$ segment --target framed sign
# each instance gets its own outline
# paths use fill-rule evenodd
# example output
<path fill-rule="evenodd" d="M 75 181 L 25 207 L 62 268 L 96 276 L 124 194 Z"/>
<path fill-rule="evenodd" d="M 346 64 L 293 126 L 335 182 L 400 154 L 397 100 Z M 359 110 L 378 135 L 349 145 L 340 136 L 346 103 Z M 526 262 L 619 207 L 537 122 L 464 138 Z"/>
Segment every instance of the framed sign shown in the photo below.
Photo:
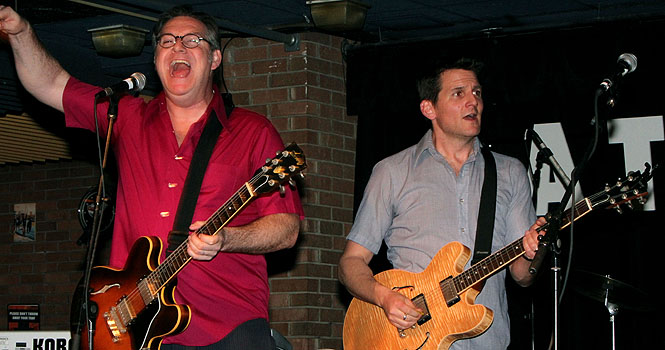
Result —
<path fill-rule="evenodd" d="M 8 330 L 39 330 L 40 324 L 40 313 L 38 304 L 10 304 L 7 306 L 8 318 Z"/>

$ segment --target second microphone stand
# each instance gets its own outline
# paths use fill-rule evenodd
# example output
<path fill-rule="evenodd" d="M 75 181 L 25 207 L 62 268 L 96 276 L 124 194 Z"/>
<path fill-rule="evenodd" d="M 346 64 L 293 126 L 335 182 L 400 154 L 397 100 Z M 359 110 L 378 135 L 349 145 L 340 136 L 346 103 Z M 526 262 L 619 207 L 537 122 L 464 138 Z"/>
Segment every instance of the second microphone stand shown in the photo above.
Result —
<path fill-rule="evenodd" d="M 530 274 L 537 274 L 539 268 L 548 251 L 552 251 L 552 267 L 551 267 L 553 282 L 553 308 L 554 312 L 553 329 L 553 336 L 555 349 L 558 349 L 559 319 L 559 302 L 560 294 L 559 285 L 561 266 L 560 268 L 559 256 L 561 252 L 558 235 L 562 217 L 566 202 L 562 199 L 554 213 L 547 213 L 547 220 L 548 221 L 546 234 L 540 237 L 539 248 L 529 269 Z M 539 149 L 536 159 L 537 162 L 533 177 L 534 181 L 533 201 L 535 207 L 537 204 L 537 193 L 540 181 L 540 173 L 543 163 L 547 163 L 554 171 L 556 176 L 562 183 L 568 192 L 569 191 L 571 182 L 568 177 L 563 171 L 554 157 L 553 153 L 544 143 L 535 130 L 531 130 L 533 140 Z M 532 340 L 532 347 L 535 347 L 535 341 Z M 566 198 L 566 194 L 564 194 L 564 199 Z"/>

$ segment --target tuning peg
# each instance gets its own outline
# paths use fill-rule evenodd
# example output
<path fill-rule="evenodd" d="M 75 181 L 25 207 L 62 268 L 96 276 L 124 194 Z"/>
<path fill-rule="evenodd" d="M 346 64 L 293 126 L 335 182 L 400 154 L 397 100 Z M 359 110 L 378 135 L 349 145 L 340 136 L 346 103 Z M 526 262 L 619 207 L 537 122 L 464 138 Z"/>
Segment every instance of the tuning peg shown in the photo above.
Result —
<path fill-rule="evenodd" d="M 282 185 L 280 185 L 279 188 L 279 192 L 281 196 L 284 196 L 285 192 L 285 187 Z"/>
<path fill-rule="evenodd" d="M 610 188 L 609 184 L 606 183 L 604 189 L 605 192 L 609 192 L 611 190 L 611 186 Z"/>
<path fill-rule="evenodd" d="M 638 201 L 641 205 L 645 205 L 647 201 L 645 197 L 639 197 Z"/>
<path fill-rule="evenodd" d="M 616 183 L 616 187 L 620 187 L 622 186 L 622 182 L 620 178 Z"/>
<path fill-rule="evenodd" d="M 294 179 L 292 178 L 290 178 L 288 182 L 290 186 L 295 187 L 296 187 L 296 184 Z"/>
<path fill-rule="evenodd" d="M 616 206 L 615 209 L 620 215 L 621 213 L 622 215 L 623 211 L 620 206 Z"/>
<path fill-rule="evenodd" d="M 305 174 L 303 173 L 299 173 L 299 177 L 300 175 L 301 179 L 304 179 L 305 178 Z"/>
<path fill-rule="evenodd" d="M 634 209 L 633 205 L 631 201 L 627 201 L 626 204 L 627 207 L 632 210 Z"/>

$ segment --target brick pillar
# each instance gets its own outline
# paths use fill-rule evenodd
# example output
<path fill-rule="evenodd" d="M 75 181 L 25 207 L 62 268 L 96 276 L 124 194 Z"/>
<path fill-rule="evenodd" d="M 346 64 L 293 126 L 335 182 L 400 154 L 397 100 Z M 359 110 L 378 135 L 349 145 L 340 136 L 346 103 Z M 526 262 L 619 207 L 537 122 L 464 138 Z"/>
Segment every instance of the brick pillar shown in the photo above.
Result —
<path fill-rule="evenodd" d="M 254 110 L 269 117 L 280 132 L 285 143 L 296 142 L 303 148 L 308 162 L 302 195 L 306 218 L 301 226 L 299 242 L 291 252 L 279 252 L 276 259 L 269 259 L 269 264 L 282 263 L 289 258 L 293 261 L 271 275 L 271 325 L 289 339 L 295 349 L 300 350 L 327 348 L 341 349 L 341 337 L 344 308 L 339 296 L 340 286 L 337 279 L 337 264 L 353 219 L 353 190 L 355 153 L 356 117 L 346 116 L 345 69 L 340 50 L 342 39 L 324 34 L 307 33 L 301 35 L 300 51 L 285 52 L 284 45 L 256 38 L 232 39 L 224 53 L 224 73 L 227 85 L 237 105 Z"/>

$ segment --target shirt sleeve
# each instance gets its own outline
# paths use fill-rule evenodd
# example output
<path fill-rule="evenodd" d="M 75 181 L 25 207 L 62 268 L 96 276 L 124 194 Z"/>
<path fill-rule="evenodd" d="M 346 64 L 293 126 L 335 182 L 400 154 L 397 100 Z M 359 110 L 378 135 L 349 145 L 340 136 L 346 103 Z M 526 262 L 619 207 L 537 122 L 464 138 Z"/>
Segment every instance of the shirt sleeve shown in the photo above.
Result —
<path fill-rule="evenodd" d="M 81 81 L 72 76 L 67 83 L 63 95 L 63 105 L 64 109 L 66 126 L 71 127 L 95 131 L 96 127 L 94 116 L 95 116 L 95 95 L 102 89 L 98 87 Z M 120 100 L 118 110 L 115 115 L 120 117 L 116 118 L 115 124 L 119 132 L 130 118 L 122 118 L 122 116 L 133 114 L 137 114 L 143 107 L 145 101 L 141 98 L 129 96 L 123 96 Z M 109 123 L 108 121 L 109 107 L 108 99 L 101 99 L 97 105 L 97 117 L 100 133 L 106 134 Z"/>
<path fill-rule="evenodd" d="M 246 150 L 240 152 L 246 155 L 248 169 L 246 180 L 250 178 L 255 171 L 260 170 L 264 166 L 267 159 L 273 159 L 277 157 L 277 152 L 284 150 L 285 146 L 278 132 L 266 117 L 258 116 L 250 112 L 237 111 L 244 114 L 235 115 L 232 127 L 235 131 L 231 133 L 240 140 L 238 145 Z M 258 195 L 255 200 L 230 223 L 231 226 L 238 226 L 250 223 L 260 217 L 273 214 L 288 213 L 299 215 L 300 219 L 304 219 L 304 213 L 301 203 L 298 190 L 290 186 L 285 178 L 283 185 L 285 190 L 282 195 L 276 185 L 267 193 Z"/>
<path fill-rule="evenodd" d="M 379 252 L 383 240 L 392 223 L 393 201 L 392 192 L 393 194 L 391 173 L 388 166 L 385 161 L 381 161 L 374 168 L 364 192 L 362 200 L 352 227 L 347 239 L 355 242 L 361 245 L 376 254 Z"/>
<path fill-rule="evenodd" d="M 512 183 L 512 187 L 514 191 L 514 195 L 507 213 L 507 217 L 506 221 L 507 227 L 508 240 L 505 244 L 518 239 L 523 236 L 525 231 L 535 222 L 536 218 L 535 210 L 532 203 L 530 184 L 524 166 L 516 159 L 512 159 L 509 165 L 509 178 Z"/>

